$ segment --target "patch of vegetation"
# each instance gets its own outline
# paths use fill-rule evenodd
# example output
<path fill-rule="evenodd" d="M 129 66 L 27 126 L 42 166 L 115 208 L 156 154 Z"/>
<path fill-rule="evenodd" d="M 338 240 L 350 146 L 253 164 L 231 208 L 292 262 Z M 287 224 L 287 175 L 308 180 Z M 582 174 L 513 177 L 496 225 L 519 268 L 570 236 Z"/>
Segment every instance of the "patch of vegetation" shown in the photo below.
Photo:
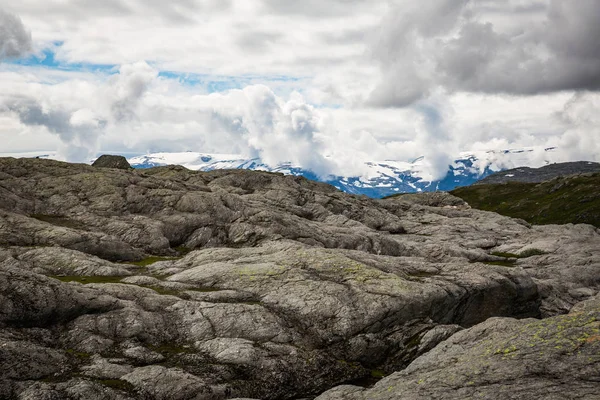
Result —
<path fill-rule="evenodd" d="M 74 349 L 67 349 L 65 350 L 67 354 L 71 355 L 80 359 L 86 359 L 91 358 L 92 354 L 84 352 L 80 352 Z"/>
<path fill-rule="evenodd" d="M 422 278 L 436 276 L 439 274 L 436 272 L 418 271 L 415 271 L 408 273 L 409 278 L 410 277 Z"/>
<path fill-rule="evenodd" d="M 159 294 L 163 295 L 167 295 L 178 296 L 179 298 L 180 292 L 179 290 L 178 290 L 166 288 L 158 286 L 139 285 L 142 287 L 148 288 L 153 290 Z"/>
<path fill-rule="evenodd" d="M 43 214 L 33 214 L 29 217 L 57 226 L 69 228 L 71 229 L 84 230 L 86 229 L 86 225 L 83 223 L 64 216 L 60 216 Z"/>
<path fill-rule="evenodd" d="M 264 304 L 260 301 L 256 301 L 256 300 L 254 301 L 238 301 L 234 302 L 237 304 L 252 305 L 260 305 Z"/>
<path fill-rule="evenodd" d="M 161 354 L 166 357 L 177 355 L 185 353 L 193 353 L 193 349 L 189 346 L 187 347 L 179 345 L 173 343 L 173 344 L 149 345 L 146 346 L 153 351 Z"/>
<path fill-rule="evenodd" d="M 166 261 L 175 260 L 179 258 L 177 257 L 168 257 L 156 256 L 152 256 L 146 258 L 139 261 L 135 261 L 125 262 L 124 264 L 134 265 L 135 266 L 142 267 L 146 267 L 160 261 Z"/>
<path fill-rule="evenodd" d="M 100 283 L 119 283 L 126 276 L 48 276 L 52 278 L 59 280 L 63 282 L 78 282 L 83 284 Z"/>
<path fill-rule="evenodd" d="M 483 262 L 484 264 L 491 265 L 501 266 L 508 267 L 515 267 L 516 260 L 508 259 L 507 260 L 497 261 L 489 261 Z"/>
<path fill-rule="evenodd" d="M 532 248 L 524 251 L 518 254 L 513 253 L 501 252 L 492 252 L 489 254 L 496 256 L 506 258 L 512 258 L 519 259 L 526 258 L 538 255 L 541 255 L 548 254 L 540 249 Z"/>
<path fill-rule="evenodd" d="M 185 289 L 186 291 L 203 292 L 216 292 L 221 291 L 223 290 L 219 288 L 209 287 L 197 287 L 193 288 Z"/>
<path fill-rule="evenodd" d="M 184 256 L 194 250 L 185 246 L 181 245 L 174 248 L 177 251 L 180 256 Z"/>
<path fill-rule="evenodd" d="M 107 387 L 123 391 L 130 393 L 134 391 L 136 389 L 133 385 L 126 381 L 118 379 L 109 379 L 107 380 L 97 380 L 97 382 Z"/>
<path fill-rule="evenodd" d="M 548 254 L 540 249 L 532 248 L 524 251 L 519 254 L 519 258 L 526 258 L 538 255 L 541 255 Z"/>
<path fill-rule="evenodd" d="M 381 379 L 388 375 L 385 372 L 385 371 L 377 369 L 373 369 L 372 371 L 371 369 L 371 376 L 372 378 Z"/>
<path fill-rule="evenodd" d="M 490 254 L 494 256 L 508 258 L 519 258 L 519 255 L 514 253 L 502 252 L 491 252 Z"/>
<path fill-rule="evenodd" d="M 474 185 L 455 189 L 449 193 L 461 198 L 475 208 L 483 210 L 496 212 L 503 215 L 515 218 L 520 218 L 530 223 L 541 225 L 546 224 L 587 223 L 600 228 L 600 173 L 593 174 L 564 177 L 541 183 L 510 182 L 502 184 L 490 184 Z"/>

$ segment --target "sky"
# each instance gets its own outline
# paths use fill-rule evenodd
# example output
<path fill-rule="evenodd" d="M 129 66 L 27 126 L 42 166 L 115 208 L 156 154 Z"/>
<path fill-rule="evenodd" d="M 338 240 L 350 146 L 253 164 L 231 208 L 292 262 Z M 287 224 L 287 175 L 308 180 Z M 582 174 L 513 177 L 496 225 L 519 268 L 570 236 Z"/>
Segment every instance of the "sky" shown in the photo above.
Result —
<path fill-rule="evenodd" d="M 425 155 L 426 167 L 434 178 L 444 176 L 449 164 L 462 152 L 533 148 L 528 163 L 536 167 L 546 162 L 543 148 L 556 147 L 552 161 L 600 160 L 600 0 L 305 0 L 18 0 L 0 0 L 0 154 L 54 151 L 61 160 L 82 162 L 102 153 L 142 154 L 163 151 L 192 151 L 260 157 L 267 163 L 291 162 L 319 173 L 353 176 L 365 173 L 365 161 L 395 160 L 408 161 Z"/>

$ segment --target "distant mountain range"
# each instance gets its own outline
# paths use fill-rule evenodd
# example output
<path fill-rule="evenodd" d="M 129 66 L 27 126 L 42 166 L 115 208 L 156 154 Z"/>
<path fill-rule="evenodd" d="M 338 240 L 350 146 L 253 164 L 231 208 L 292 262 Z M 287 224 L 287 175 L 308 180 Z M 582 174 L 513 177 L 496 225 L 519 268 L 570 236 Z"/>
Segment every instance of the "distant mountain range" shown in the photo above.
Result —
<path fill-rule="evenodd" d="M 492 174 L 475 183 L 478 184 L 494 184 L 511 182 L 538 183 L 547 181 L 558 177 L 584 173 L 596 173 L 600 172 L 600 163 L 585 161 L 571 162 L 551 164 L 540 168 L 521 167 L 503 171 Z"/>
<path fill-rule="evenodd" d="M 366 176 L 332 176 L 322 179 L 311 171 L 288 163 L 284 163 L 273 166 L 266 164 L 257 158 L 249 159 L 233 154 L 210 154 L 194 152 L 170 153 L 156 153 L 132 157 L 127 159 L 134 168 L 148 168 L 167 165 L 181 165 L 189 169 L 205 171 L 220 169 L 242 169 L 267 171 L 299 176 L 333 185 L 344 192 L 378 198 L 398 193 L 410 193 L 442 190 L 448 191 L 458 187 L 470 185 L 487 176 L 513 166 L 526 165 L 528 155 L 534 149 L 519 149 L 515 150 L 493 151 L 475 153 L 463 153 L 450 165 L 445 177 L 437 180 L 428 179 L 424 168 L 426 161 L 424 157 L 419 157 L 411 162 L 395 161 L 366 162 Z M 544 149 L 550 157 L 555 148 Z"/>

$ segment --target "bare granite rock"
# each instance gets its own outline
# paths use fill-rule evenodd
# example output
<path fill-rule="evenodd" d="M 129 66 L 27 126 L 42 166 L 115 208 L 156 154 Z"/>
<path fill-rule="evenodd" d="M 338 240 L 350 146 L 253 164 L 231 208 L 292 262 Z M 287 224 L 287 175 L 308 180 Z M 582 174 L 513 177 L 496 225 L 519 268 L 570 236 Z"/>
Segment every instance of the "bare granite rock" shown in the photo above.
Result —
<path fill-rule="evenodd" d="M 102 168 L 110 168 L 123 169 L 127 170 L 132 168 L 131 166 L 125 157 L 117 155 L 103 155 L 93 162 L 92 166 Z"/>
<path fill-rule="evenodd" d="M 593 309 L 540 320 L 527 319 L 493 318 L 472 328 L 459 332 L 424 355 L 418 358 L 405 370 L 393 374 L 379 382 L 371 390 L 352 386 L 340 386 L 321 395 L 316 400 L 434 399 L 457 399 L 474 398 L 497 399 L 597 399 L 600 387 L 600 309 L 597 305 Z"/>
<path fill-rule="evenodd" d="M 577 370 L 563 374 L 582 399 L 599 385 L 592 377 L 598 371 L 594 335 L 600 279 L 600 232 L 589 225 L 535 226 L 492 213 L 473 210 L 451 196 L 443 194 L 374 200 L 342 193 L 327 185 L 280 174 L 244 171 L 193 172 L 181 167 L 163 167 L 140 171 L 98 168 L 46 160 L 0 159 L 0 358 L 9 368 L 0 373 L 0 398 L 39 399 L 220 399 L 243 398 L 279 399 L 312 398 L 337 385 L 392 374 L 372 389 L 344 385 L 324 394 L 323 399 L 364 399 L 382 395 L 385 382 L 399 382 L 386 396 L 444 396 L 448 386 L 462 399 L 478 393 L 505 393 L 513 386 L 516 398 L 559 396 L 561 388 L 551 376 L 562 376 L 562 367 Z M 574 354 L 560 353 L 554 338 L 563 335 L 573 344 L 587 334 L 586 340 Z M 535 369 L 556 360 L 547 372 Z"/>

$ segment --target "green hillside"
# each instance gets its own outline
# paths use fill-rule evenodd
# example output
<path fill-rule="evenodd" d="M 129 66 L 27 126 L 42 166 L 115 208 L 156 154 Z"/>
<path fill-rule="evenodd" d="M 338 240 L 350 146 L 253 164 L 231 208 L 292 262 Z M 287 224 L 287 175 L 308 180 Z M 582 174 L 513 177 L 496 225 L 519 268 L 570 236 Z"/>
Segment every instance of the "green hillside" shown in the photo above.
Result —
<path fill-rule="evenodd" d="M 523 219 L 533 224 L 547 224 L 588 223 L 600 228 L 600 173 L 557 178 L 543 183 L 528 183 L 512 182 L 500 184 L 483 184 L 460 188 L 453 190 L 452 194 L 463 199 L 474 208 L 496 212 L 503 215 Z"/>

